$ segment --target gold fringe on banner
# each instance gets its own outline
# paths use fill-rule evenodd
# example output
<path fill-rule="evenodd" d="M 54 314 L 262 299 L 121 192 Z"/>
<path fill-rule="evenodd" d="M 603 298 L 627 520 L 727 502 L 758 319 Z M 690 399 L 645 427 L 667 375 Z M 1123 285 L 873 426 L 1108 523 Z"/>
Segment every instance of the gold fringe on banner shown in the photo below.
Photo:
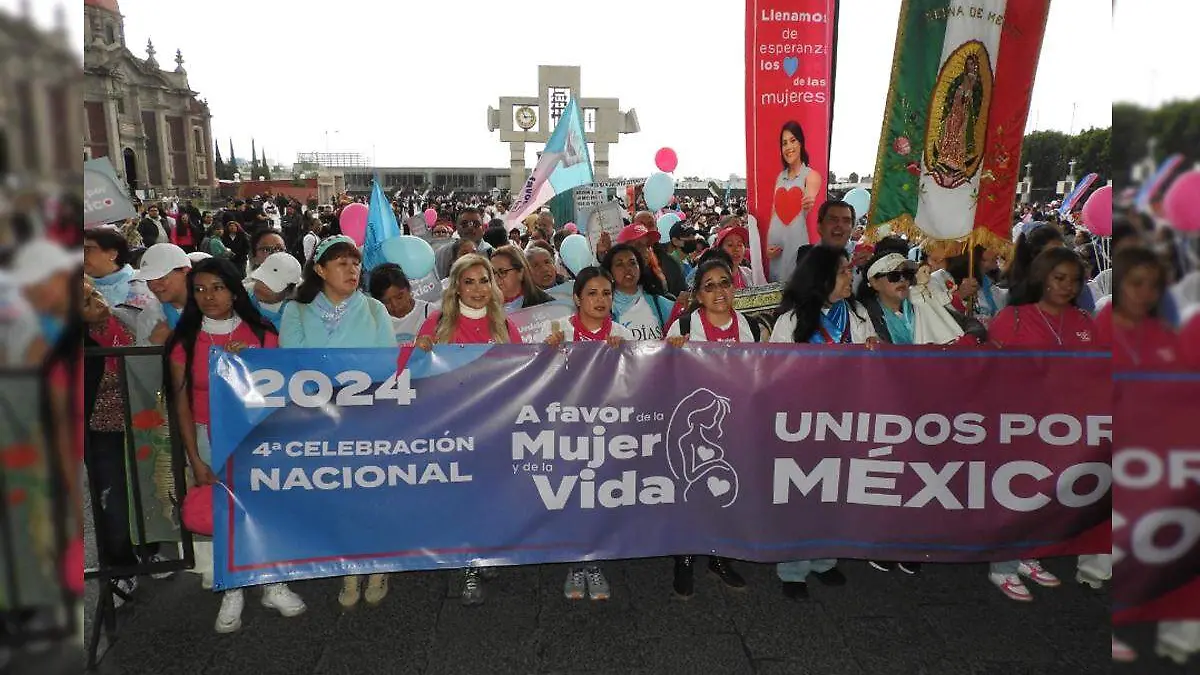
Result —
<path fill-rule="evenodd" d="M 869 242 L 876 243 L 885 236 L 904 234 L 912 244 L 924 246 L 929 245 L 935 246 L 944 251 L 947 258 L 960 255 L 972 249 L 976 245 L 983 245 L 986 249 L 995 251 L 1005 258 L 1011 258 L 1015 246 L 1011 239 L 1001 237 L 990 231 L 983 228 L 976 228 L 968 235 L 960 239 L 938 239 L 930 236 L 918 227 L 911 214 L 904 214 L 897 218 L 867 228 L 867 235 Z M 882 234 L 881 230 L 886 231 L 887 235 Z"/>

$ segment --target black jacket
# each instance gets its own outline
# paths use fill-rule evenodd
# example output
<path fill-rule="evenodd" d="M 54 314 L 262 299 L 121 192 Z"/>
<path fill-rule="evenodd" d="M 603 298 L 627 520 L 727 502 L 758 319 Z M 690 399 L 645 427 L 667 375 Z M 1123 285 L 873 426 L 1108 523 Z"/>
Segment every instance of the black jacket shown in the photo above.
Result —
<path fill-rule="evenodd" d="M 655 244 L 653 250 L 666 279 L 667 291 L 670 295 L 676 297 L 687 289 L 686 279 L 681 265 L 669 253 L 665 245 L 661 244 Z"/>

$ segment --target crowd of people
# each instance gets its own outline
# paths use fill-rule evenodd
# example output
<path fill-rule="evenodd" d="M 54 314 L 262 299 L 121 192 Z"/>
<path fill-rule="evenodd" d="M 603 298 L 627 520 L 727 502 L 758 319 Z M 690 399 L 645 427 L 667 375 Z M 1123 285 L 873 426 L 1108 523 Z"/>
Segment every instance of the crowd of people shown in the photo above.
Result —
<path fill-rule="evenodd" d="M 882 349 L 892 344 L 1054 349 L 1111 349 L 1116 365 L 1200 367 L 1200 318 L 1195 250 L 1140 213 L 1122 214 L 1104 245 L 1064 222 L 1018 212 L 1011 255 L 984 249 L 952 250 L 895 236 L 868 243 L 853 205 L 831 198 L 818 208 L 819 242 L 800 248 L 769 331 L 734 309 L 734 294 L 753 285 L 748 269 L 750 236 L 738 206 L 721 213 L 698 199 L 682 204 L 684 219 L 661 233 L 651 211 L 635 211 L 613 241 L 604 235 L 595 246 L 595 264 L 570 271 L 558 250 L 571 231 L 544 209 L 513 227 L 502 205 L 485 199 L 425 203 L 415 198 L 393 203 L 400 217 L 427 205 L 439 210 L 429 238 L 449 240 L 437 265 L 444 292 L 433 302 L 414 297 L 413 280 L 395 263 L 364 271 L 360 247 L 337 229 L 339 206 L 233 201 L 214 213 L 199 213 L 192 204 L 143 204 L 144 217 L 84 231 L 82 267 L 62 244 L 39 239 L 16 250 L 6 287 L 21 297 L 5 320 L 8 363 L 42 363 L 74 336 L 93 346 L 162 346 L 168 393 L 195 485 L 216 483 L 210 455 L 207 353 L 209 349 L 387 347 L 521 342 L 510 314 L 569 295 L 575 313 L 552 326 L 546 342 L 603 341 L 615 347 L 629 341 L 827 344 Z M 90 473 L 111 498 L 100 506 L 109 539 L 103 549 L 113 565 L 133 562 L 121 457 L 125 419 L 113 358 L 61 359 L 50 382 L 80 381 Z M 1009 599 L 1026 603 L 1034 597 L 1025 581 L 1047 588 L 1062 583 L 1034 559 L 991 563 L 987 579 Z M 803 602 L 810 581 L 836 586 L 847 583 L 835 560 L 782 561 L 775 567 L 784 596 Z M 563 585 L 567 599 L 607 599 L 612 591 L 599 564 L 572 566 Z M 345 578 L 337 601 L 344 607 L 382 602 L 388 591 L 387 574 Z M 262 588 L 262 604 L 288 617 L 305 611 L 305 601 L 283 583 Z M 243 590 L 225 590 L 215 626 L 218 632 L 238 631 L 245 602 Z M 462 603 L 482 604 L 490 569 L 469 568 L 463 571 Z M 677 556 L 674 563 L 673 591 L 684 598 L 694 593 L 694 556 Z M 1109 556 L 1082 556 L 1078 578 L 1101 583 L 1112 575 Z M 1183 653 L 1197 648 L 1193 625 L 1169 625 L 1161 637 Z M 728 560 L 714 556 L 706 566 L 731 588 L 747 583 Z M 197 543 L 197 570 L 205 587 L 213 585 L 211 543 Z M 907 562 L 869 561 L 879 572 L 918 574 L 921 566 Z M 1132 652 L 1113 636 L 1113 658 L 1129 658 Z M 127 579 L 122 590 L 133 592 L 137 579 Z"/>

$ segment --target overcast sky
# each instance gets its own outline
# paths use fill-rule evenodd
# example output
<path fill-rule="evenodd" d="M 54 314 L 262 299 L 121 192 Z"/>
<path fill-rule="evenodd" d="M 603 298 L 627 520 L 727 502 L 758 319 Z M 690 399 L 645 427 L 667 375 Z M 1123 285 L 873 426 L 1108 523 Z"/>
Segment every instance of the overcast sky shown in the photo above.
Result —
<path fill-rule="evenodd" d="M 620 97 L 622 109 L 636 108 L 642 129 L 612 148 L 611 174 L 644 175 L 652 170 L 655 149 L 671 145 L 681 157 L 677 175 L 744 176 L 744 3 L 731 0 L 699 4 L 692 0 L 612 0 L 567 12 L 568 3 L 467 1 L 389 3 L 355 0 L 311 4 L 273 0 L 120 0 L 129 47 L 143 57 L 147 38 L 153 38 L 160 65 L 171 69 L 176 48 L 182 48 L 192 87 L 208 100 L 213 113 L 213 132 L 225 153 L 231 136 L 239 156 L 249 156 L 251 136 L 276 160 L 289 166 L 297 151 L 320 151 L 328 149 L 360 152 L 381 166 L 508 166 L 508 150 L 486 126 L 486 109 L 504 95 L 536 95 L 538 64 L 582 66 L 582 96 Z M 1053 0 L 1035 87 L 1028 128 L 1070 130 L 1110 125 L 1112 100 L 1129 100 L 1145 104 L 1200 95 L 1200 79 L 1193 73 L 1195 28 L 1200 22 L 1200 2 L 1185 0 L 1120 0 L 1114 16 L 1106 0 Z M 839 175 L 873 170 L 901 0 L 842 0 L 831 169 Z M 82 7 L 72 2 L 71 29 L 82 43 Z M 34 0 L 37 19 L 49 24 L 53 2 Z M 16 8 L 17 0 L 0 0 L 0 7 Z"/>

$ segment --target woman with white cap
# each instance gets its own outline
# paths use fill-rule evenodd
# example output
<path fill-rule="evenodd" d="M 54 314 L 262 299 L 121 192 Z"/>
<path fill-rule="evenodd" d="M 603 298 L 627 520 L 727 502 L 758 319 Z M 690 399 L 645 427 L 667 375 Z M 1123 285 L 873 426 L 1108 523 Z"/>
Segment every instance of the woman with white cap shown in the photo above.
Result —
<path fill-rule="evenodd" d="M 869 263 L 865 280 L 859 287 L 858 300 L 867 310 L 877 335 L 882 342 L 899 345 L 950 344 L 959 340 L 964 334 L 962 328 L 945 307 L 929 304 L 910 302 L 909 293 L 916 279 L 917 264 L 897 253 L 887 253 L 877 256 Z"/>
<path fill-rule="evenodd" d="M 296 286 L 302 281 L 302 269 L 295 257 L 288 252 L 277 252 L 269 255 L 252 271 L 245 283 L 252 302 L 262 315 L 277 329 L 281 327 L 284 308 L 291 298 Z"/>
<path fill-rule="evenodd" d="M 312 260 L 305 267 L 293 300 L 283 307 L 280 325 L 280 346 L 284 348 L 348 348 L 397 347 L 396 339 L 387 309 L 381 302 L 359 291 L 362 255 L 355 241 L 346 235 L 336 235 L 324 239 L 315 247 Z M 338 596 L 339 605 L 347 609 L 356 606 L 361 598 L 375 606 L 388 594 L 387 574 L 371 574 L 364 593 L 361 589 L 361 576 L 343 577 L 343 587 Z"/>

